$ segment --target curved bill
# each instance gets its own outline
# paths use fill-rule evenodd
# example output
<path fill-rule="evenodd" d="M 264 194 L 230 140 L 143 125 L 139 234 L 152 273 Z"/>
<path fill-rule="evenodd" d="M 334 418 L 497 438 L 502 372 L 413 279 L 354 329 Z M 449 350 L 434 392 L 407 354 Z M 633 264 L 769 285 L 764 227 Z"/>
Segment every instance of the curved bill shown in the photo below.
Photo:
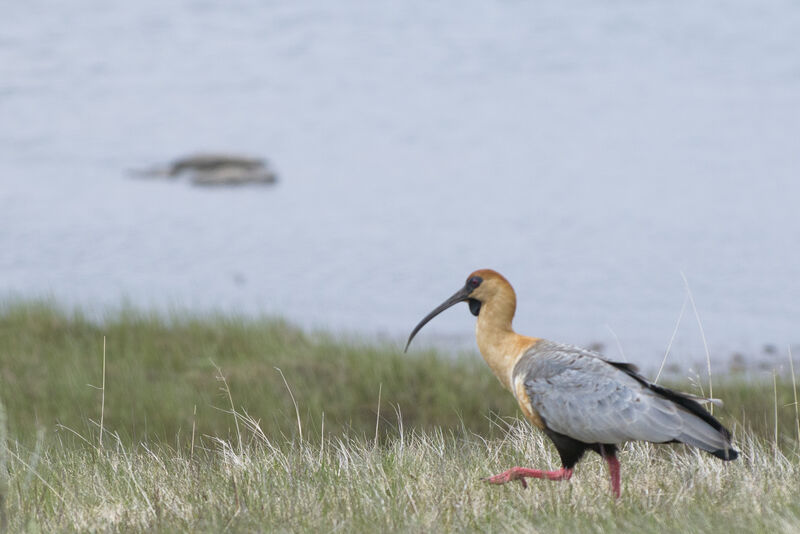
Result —
<path fill-rule="evenodd" d="M 450 307 L 460 302 L 468 300 L 471 289 L 465 285 L 465 286 L 445 301 L 431 312 L 424 318 L 417 325 L 413 330 L 410 335 L 404 350 L 406 352 L 412 340 L 419 330 L 432 319 L 439 314 Z"/>

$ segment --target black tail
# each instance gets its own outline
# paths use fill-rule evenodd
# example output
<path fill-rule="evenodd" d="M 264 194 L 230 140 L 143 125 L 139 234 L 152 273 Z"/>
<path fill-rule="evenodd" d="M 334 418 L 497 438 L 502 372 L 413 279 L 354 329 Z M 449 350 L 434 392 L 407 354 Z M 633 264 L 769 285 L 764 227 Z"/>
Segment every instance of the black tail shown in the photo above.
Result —
<path fill-rule="evenodd" d="M 729 461 L 737 459 L 739 455 L 739 452 L 732 448 L 727 449 L 721 449 L 714 451 L 708 451 L 713 455 L 720 459 L 725 461 Z"/>
<path fill-rule="evenodd" d="M 693 414 L 699 417 L 719 432 L 730 442 L 731 437 L 731 433 L 701 405 L 696 401 L 687 397 L 681 393 L 644 381 L 648 388 L 677 404 Z"/>

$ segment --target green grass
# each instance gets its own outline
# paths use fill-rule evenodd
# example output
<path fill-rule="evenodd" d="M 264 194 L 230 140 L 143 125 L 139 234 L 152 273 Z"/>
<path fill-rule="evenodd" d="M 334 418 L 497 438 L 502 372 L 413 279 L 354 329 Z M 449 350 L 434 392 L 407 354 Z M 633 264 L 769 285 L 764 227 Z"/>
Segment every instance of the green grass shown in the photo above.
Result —
<path fill-rule="evenodd" d="M 732 375 L 716 380 L 713 393 L 726 402 L 718 417 L 733 430 L 743 458 L 728 464 L 682 446 L 629 445 L 621 454 L 624 496 L 617 504 L 610 498 L 606 471 L 596 454 L 584 459 L 570 483 L 533 481 L 525 492 L 518 485 L 488 486 L 480 479 L 515 465 L 558 467 L 554 448 L 517 417 L 517 407 L 476 354 L 452 355 L 428 351 L 403 355 L 399 346 L 342 339 L 323 333 L 306 333 L 279 320 L 176 313 L 169 317 L 130 310 L 111 313 L 100 323 L 46 302 L 17 302 L 0 308 L 0 531 L 5 521 L 10 531 L 164 530 L 253 531 L 554 531 L 559 532 L 648 531 L 769 532 L 800 529 L 798 421 L 790 375 L 775 385 Z M 99 445 L 104 335 L 107 343 L 102 449 Z M 697 393 L 688 384 L 672 384 Z"/>
<path fill-rule="evenodd" d="M 226 437 L 232 432 L 230 417 L 218 408 L 230 409 L 227 398 L 221 393 L 216 366 L 226 378 L 238 408 L 258 417 L 267 434 L 296 432 L 295 411 L 279 368 L 297 400 L 304 427 L 317 428 L 324 412 L 328 431 L 374 434 L 379 392 L 385 409 L 398 404 L 408 425 L 419 427 L 451 426 L 461 418 L 469 430 L 487 434 L 492 427 L 485 417 L 491 411 L 513 416 L 516 407 L 478 357 L 453 359 L 431 351 L 404 356 L 397 346 L 370 344 L 336 338 L 324 333 L 306 333 L 279 320 L 182 314 L 166 317 L 128 310 L 108 315 L 101 325 L 86 319 L 80 312 L 66 312 L 48 303 L 17 303 L 0 310 L 0 375 L 3 385 L 0 397 L 8 409 L 10 434 L 30 442 L 40 425 L 50 432 L 57 423 L 84 432 L 100 417 L 103 341 L 106 337 L 106 382 L 104 423 L 130 442 L 149 440 L 173 442 L 178 434 L 186 435 L 196 423 L 197 432 Z"/>

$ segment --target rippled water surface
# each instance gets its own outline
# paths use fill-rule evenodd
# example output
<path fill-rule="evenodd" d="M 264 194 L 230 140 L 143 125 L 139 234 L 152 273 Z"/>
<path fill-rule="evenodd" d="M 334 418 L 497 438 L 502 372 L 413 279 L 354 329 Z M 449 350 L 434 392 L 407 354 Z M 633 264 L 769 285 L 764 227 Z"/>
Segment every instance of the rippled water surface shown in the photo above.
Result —
<path fill-rule="evenodd" d="M 789 2 L 469 2 L 456 4 L 417 2 L 108 2 L 78 0 L 71 2 L 16 2 L 5 6 L 0 31 L 0 294 L 18 296 L 52 295 L 63 302 L 101 309 L 127 300 L 141 307 L 184 307 L 278 314 L 302 325 L 401 339 L 426 312 L 455 291 L 474 268 L 493 267 L 511 279 L 519 294 L 518 331 L 573 343 L 605 342 L 608 354 L 617 357 L 616 334 L 627 359 L 653 367 L 665 350 L 687 294 L 681 273 L 688 279 L 711 351 L 720 355 L 739 350 L 755 356 L 769 343 L 785 355 L 787 345 L 800 341 L 800 221 L 800 4 Z M 279 186 L 200 190 L 183 183 L 130 179 L 125 171 L 207 148 L 268 156 L 281 175 Z M 422 345 L 436 340 L 470 348 L 474 321 L 463 306 L 439 317 L 419 336 Z M 687 305 L 674 345 L 675 361 L 694 361 L 704 352 L 692 305 Z"/>

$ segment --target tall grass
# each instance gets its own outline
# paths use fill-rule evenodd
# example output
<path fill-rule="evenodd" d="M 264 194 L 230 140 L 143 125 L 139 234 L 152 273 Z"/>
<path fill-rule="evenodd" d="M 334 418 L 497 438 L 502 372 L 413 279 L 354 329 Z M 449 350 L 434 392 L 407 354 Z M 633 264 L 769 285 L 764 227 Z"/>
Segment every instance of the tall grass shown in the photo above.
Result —
<path fill-rule="evenodd" d="M 442 357 L 432 350 L 404 356 L 397 346 L 340 339 L 325 333 L 307 333 L 276 319 L 248 319 L 226 316 L 156 315 L 130 310 L 109 314 L 102 323 L 90 321 L 78 311 L 68 312 L 48 303 L 20 303 L 0 309 L 0 399 L 7 405 L 10 433 L 25 442 L 35 439 L 37 425 L 51 430 L 61 425 L 86 433 L 103 414 L 104 425 L 115 429 L 126 442 L 186 440 L 194 424 L 197 433 L 229 437 L 235 431 L 232 420 L 226 415 L 230 403 L 218 380 L 217 366 L 225 375 L 237 407 L 261 418 L 263 428 L 271 434 L 291 434 L 297 431 L 295 407 L 287 388 L 287 382 L 297 399 L 297 409 L 304 427 L 319 428 L 319 419 L 324 412 L 327 432 L 373 433 L 379 387 L 385 406 L 400 405 L 409 426 L 431 428 L 459 423 L 478 433 L 492 432 L 486 413 L 515 414 L 514 401 L 504 393 L 479 359 Z M 104 335 L 107 339 L 105 389 L 100 357 Z M 104 410 L 100 410 L 103 391 L 105 396 Z"/>
<path fill-rule="evenodd" d="M 11 530 L 144 531 L 393 532 L 529 531 L 534 532 L 786 532 L 800 529 L 800 463 L 796 453 L 787 455 L 751 433 L 739 437 L 740 461 L 725 463 L 699 451 L 681 447 L 656 447 L 639 443 L 624 448 L 620 455 L 623 468 L 623 496 L 618 502 L 610 495 L 607 469 L 596 454 L 582 461 L 570 482 L 532 481 L 526 491 L 516 483 L 497 488 L 480 480 L 514 465 L 557 467 L 559 458 L 545 438 L 517 419 L 495 439 L 487 440 L 462 430 L 408 431 L 399 423 L 390 437 L 377 447 L 373 440 L 347 434 L 327 437 L 316 442 L 267 436 L 254 419 L 236 412 L 243 429 L 243 446 L 230 440 L 206 436 L 192 458 L 184 450 L 164 444 L 141 445 L 132 449 L 111 434 L 102 452 L 92 445 L 77 448 L 53 444 L 43 452 L 35 477 L 23 461 L 10 462 L 10 525 Z M 13 457 L 23 459 L 32 452 L 17 447 Z"/>
<path fill-rule="evenodd" d="M 0 310 L 0 519 L 10 531 L 344 531 L 460 532 L 465 531 L 600 532 L 605 531 L 768 532 L 800 530 L 800 506 L 797 390 L 794 374 L 768 385 L 742 376 L 716 377 L 715 394 L 727 403 L 719 417 L 733 429 L 741 460 L 726 463 L 688 447 L 632 444 L 622 449 L 623 498 L 617 503 L 610 496 L 607 471 L 597 455 L 582 461 L 570 483 L 533 481 L 525 492 L 519 485 L 489 486 L 480 480 L 515 465 L 557 468 L 556 450 L 542 436 L 516 417 L 517 408 L 476 355 L 449 356 L 430 351 L 404 355 L 392 344 L 368 344 L 319 333 L 305 333 L 279 320 L 187 315 L 159 316 L 124 309 L 99 323 L 47 303 L 17 303 Z"/>

